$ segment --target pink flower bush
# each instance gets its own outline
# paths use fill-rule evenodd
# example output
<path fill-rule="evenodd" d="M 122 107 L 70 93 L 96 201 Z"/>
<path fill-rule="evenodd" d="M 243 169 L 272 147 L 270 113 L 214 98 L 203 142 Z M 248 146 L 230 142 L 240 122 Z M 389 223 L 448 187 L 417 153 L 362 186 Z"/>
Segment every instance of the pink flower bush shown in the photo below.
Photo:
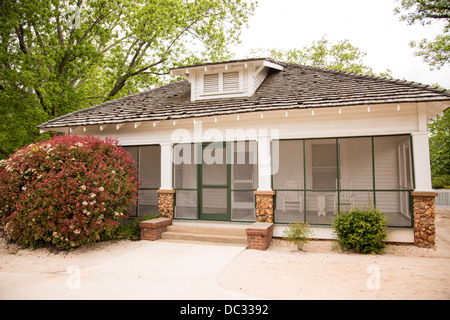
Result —
<path fill-rule="evenodd" d="M 56 136 L 50 140 L 29 145 L 19 150 L 8 159 L 0 162 L 0 227 L 4 237 L 25 247 L 35 248 L 40 245 L 51 245 L 59 249 L 68 249 L 97 241 L 103 232 L 112 232 L 126 216 L 126 212 L 135 201 L 138 188 L 136 165 L 129 153 L 119 146 L 117 140 L 75 136 Z"/>

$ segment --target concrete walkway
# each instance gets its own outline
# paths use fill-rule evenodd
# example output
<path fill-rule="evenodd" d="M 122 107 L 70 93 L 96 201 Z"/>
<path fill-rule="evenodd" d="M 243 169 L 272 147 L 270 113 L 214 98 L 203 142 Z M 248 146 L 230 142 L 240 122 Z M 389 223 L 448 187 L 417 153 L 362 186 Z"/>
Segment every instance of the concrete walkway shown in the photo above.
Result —
<path fill-rule="evenodd" d="M 144 246 L 120 256 L 91 267 L 83 268 L 72 266 L 68 268 L 68 272 L 51 274 L 29 274 L 6 272 L 0 272 L 0 299 L 148 299 L 162 299 L 166 300 L 183 299 L 254 299 L 258 298 L 228 291 L 217 285 L 216 279 L 221 270 L 240 253 L 246 248 L 235 246 L 222 246 L 187 243 L 160 241 L 150 242 Z"/>

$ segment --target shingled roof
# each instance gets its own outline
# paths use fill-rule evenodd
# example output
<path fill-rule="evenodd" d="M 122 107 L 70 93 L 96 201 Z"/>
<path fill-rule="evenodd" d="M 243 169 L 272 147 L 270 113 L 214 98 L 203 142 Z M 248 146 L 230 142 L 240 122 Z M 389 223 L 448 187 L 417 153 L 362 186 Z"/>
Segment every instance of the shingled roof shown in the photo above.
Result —
<path fill-rule="evenodd" d="M 41 129 L 95 125 L 116 124 L 134 122 L 172 120 L 264 111 L 332 107 L 341 107 L 371 104 L 442 101 L 450 102 L 450 91 L 443 89 L 409 81 L 385 78 L 279 62 L 273 61 L 283 66 L 284 70 L 271 70 L 269 74 L 253 96 L 242 98 L 214 99 L 195 101 L 191 101 L 190 83 L 186 80 L 175 82 L 144 92 L 117 99 L 84 109 L 53 119 L 37 127 Z"/>

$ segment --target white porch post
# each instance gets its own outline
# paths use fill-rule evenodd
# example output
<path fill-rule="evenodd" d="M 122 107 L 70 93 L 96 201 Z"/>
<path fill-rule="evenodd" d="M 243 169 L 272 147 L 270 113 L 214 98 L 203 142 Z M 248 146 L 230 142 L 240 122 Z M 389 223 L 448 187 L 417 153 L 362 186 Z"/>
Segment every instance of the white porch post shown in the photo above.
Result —
<path fill-rule="evenodd" d="M 160 190 L 171 190 L 173 189 L 172 184 L 172 152 L 173 154 L 172 147 L 172 143 L 168 142 L 166 143 L 161 143 L 161 183 Z"/>
<path fill-rule="evenodd" d="M 272 161 L 271 152 L 271 140 L 267 134 L 267 130 L 261 130 L 258 139 L 258 188 L 254 193 L 256 197 L 256 201 L 255 208 L 257 220 L 259 222 L 273 223 L 274 219 L 274 206 L 273 202 L 275 193 L 272 189 L 271 182 Z"/>
<path fill-rule="evenodd" d="M 422 103 L 418 103 L 418 122 L 419 132 L 412 132 L 413 156 L 414 165 L 415 183 L 415 191 L 432 191 L 431 174 L 431 170 L 429 148 L 428 132 L 427 128 L 426 105 Z"/>
<path fill-rule="evenodd" d="M 413 153 L 414 168 L 415 180 L 415 191 L 432 191 L 431 175 L 431 171 L 429 149 L 428 132 L 418 132 L 412 133 Z"/>
<path fill-rule="evenodd" d="M 260 133 L 258 140 L 258 186 L 257 191 L 272 191 L 271 180 L 271 139 L 266 135 L 261 135 Z"/>

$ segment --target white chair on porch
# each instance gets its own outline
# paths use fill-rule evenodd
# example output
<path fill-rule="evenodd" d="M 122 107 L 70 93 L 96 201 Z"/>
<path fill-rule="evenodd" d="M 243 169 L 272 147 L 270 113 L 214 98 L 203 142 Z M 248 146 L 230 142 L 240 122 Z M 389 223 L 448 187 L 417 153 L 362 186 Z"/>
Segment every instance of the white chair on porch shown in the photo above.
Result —
<path fill-rule="evenodd" d="M 303 206 L 303 198 L 301 193 L 303 193 L 300 191 L 287 191 L 283 192 L 283 203 L 282 201 L 283 207 L 283 213 L 287 213 L 285 212 L 290 208 L 296 209 L 298 206 L 299 212 L 304 211 L 302 210 Z M 285 186 L 287 190 L 296 190 L 300 189 L 300 186 L 298 181 L 290 180 L 292 181 L 286 181 Z"/>
<path fill-rule="evenodd" d="M 338 205 L 338 192 L 336 191 L 335 195 L 334 208 L 334 212 L 335 216 L 340 210 L 339 209 L 347 211 L 353 210 L 354 206 L 354 196 L 352 192 L 347 190 L 351 190 L 351 179 L 341 179 L 339 182 L 339 190 L 346 190 L 344 191 L 340 191 L 339 194 L 339 208 Z"/>

